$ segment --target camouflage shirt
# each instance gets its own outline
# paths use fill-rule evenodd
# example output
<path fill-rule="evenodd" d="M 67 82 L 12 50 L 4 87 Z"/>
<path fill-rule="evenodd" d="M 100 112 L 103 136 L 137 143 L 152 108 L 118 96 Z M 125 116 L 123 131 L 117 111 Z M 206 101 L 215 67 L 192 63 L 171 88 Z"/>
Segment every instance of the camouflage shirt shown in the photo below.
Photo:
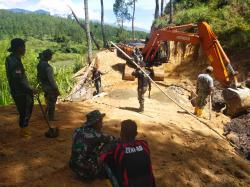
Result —
<path fill-rule="evenodd" d="M 84 179 L 92 179 L 100 176 L 104 173 L 103 168 L 103 167 L 98 165 L 98 158 L 103 146 L 108 143 L 110 143 L 115 140 L 115 138 L 98 132 L 94 129 L 91 127 L 81 127 L 76 129 L 73 135 L 72 154 L 71 153 L 70 165 L 71 169 Z"/>

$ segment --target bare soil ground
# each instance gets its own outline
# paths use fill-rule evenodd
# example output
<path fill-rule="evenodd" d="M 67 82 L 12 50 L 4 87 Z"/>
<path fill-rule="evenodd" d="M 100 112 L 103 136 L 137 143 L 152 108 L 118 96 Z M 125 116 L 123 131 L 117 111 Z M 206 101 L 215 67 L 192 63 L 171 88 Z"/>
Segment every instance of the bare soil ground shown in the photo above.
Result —
<path fill-rule="evenodd" d="M 71 151 L 71 139 L 74 129 L 82 125 L 86 113 L 94 109 L 98 109 L 106 113 L 103 130 L 108 133 L 119 136 L 120 126 L 120 122 L 125 119 L 132 119 L 138 121 L 138 138 L 147 140 L 150 146 L 152 163 L 157 185 L 159 187 L 204 187 L 202 186 L 219 187 L 250 186 L 250 167 L 249 162 L 237 155 L 229 143 L 222 139 L 208 128 L 183 111 L 164 96 L 157 88 L 153 87 L 151 99 L 146 98 L 145 107 L 145 112 L 141 114 L 136 112 L 138 105 L 136 87 L 136 82 L 126 82 L 121 79 L 121 72 L 124 66 L 124 61 L 116 57 L 114 53 L 103 51 L 98 54 L 100 58 L 100 66 L 103 71 L 109 71 L 103 78 L 104 91 L 109 95 L 104 97 L 100 97 L 87 101 L 82 102 L 60 103 L 57 108 L 57 116 L 60 120 L 52 124 L 60 128 L 60 137 L 53 139 L 44 138 L 44 132 L 47 130 L 46 125 L 37 106 L 35 106 L 30 125 L 32 133 L 32 138 L 26 141 L 19 138 L 17 113 L 15 107 L 16 106 L 0 107 L 0 186 L 28 186 L 55 187 L 59 186 L 70 187 L 90 187 L 106 187 L 105 182 L 99 180 L 91 182 L 82 181 L 73 174 L 68 166 L 68 162 Z M 183 79 L 180 81 L 176 79 L 166 79 L 165 83 L 161 83 L 161 87 L 191 112 L 193 109 L 187 100 L 188 94 L 184 89 L 173 87 L 167 88 L 167 85 L 176 84 L 185 87 L 190 86 L 190 81 Z M 222 134 L 224 125 L 229 121 L 229 118 L 219 113 L 213 113 L 211 122 L 207 121 L 208 113 L 206 110 L 204 121 L 209 122 L 210 126 L 214 128 Z"/>

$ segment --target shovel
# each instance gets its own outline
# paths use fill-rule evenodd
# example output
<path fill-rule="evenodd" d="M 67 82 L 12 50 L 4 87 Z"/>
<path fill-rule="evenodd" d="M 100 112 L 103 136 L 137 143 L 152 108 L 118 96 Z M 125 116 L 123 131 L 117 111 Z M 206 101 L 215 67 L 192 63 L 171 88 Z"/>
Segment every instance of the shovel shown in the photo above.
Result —
<path fill-rule="evenodd" d="M 52 128 L 50 125 L 49 120 L 48 120 L 46 115 L 45 112 L 45 111 L 42 105 L 38 94 L 37 99 L 38 103 L 43 116 L 49 128 L 49 129 L 46 133 L 45 131 L 45 136 L 48 138 L 55 138 L 59 136 L 59 129 L 57 128 Z"/>
<path fill-rule="evenodd" d="M 212 118 L 212 97 L 210 93 L 209 98 L 209 120 L 213 119 Z"/>

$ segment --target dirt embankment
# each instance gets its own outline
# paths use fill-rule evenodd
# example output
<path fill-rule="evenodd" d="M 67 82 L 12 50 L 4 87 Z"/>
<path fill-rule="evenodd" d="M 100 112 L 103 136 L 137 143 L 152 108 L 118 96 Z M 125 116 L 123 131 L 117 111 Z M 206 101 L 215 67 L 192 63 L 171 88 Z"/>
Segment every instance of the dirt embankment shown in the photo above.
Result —
<path fill-rule="evenodd" d="M 114 53 L 104 51 L 100 53 L 100 68 L 104 71 L 111 70 L 103 76 L 103 82 L 104 90 L 108 95 L 104 97 L 100 97 L 84 102 L 60 103 L 57 107 L 56 115 L 60 120 L 52 124 L 60 128 L 60 136 L 56 139 L 48 139 L 43 136 L 46 129 L 46 125 L 37 106 L 35 107 L 30 126 L 32 134 L 32 138 L 28 141 L 20 140 L 18 133 L 17 116 L 16 110 L 14 106 L 4 107 L 0 107 L 0 186 L 41 186 L 52 187 L 57 186 L 74 187 L 81 186 L 106 187 L 105 181 L 98 181 L 88 182 L 79 180 L 69 168 L 68 163 L 71 151 L 71 140 L 74 129 L 81 126 L 87 112 L 98 109 L 106 113 L 103 130 L 108 133 L 119 136 L 120 126 L 120 122 L 125 119 L 132 119 L 137 121 L 138 125 L 138 138 L 147 140 L 150 146 L 153 169 L 158 187 L 181 187 L 185 186 L 198 187 L 209 186 L 213 187 L 228 186 L 236 187 L 239 186 L 250 186 L 250 167 L 249 162 L 240 157 L 228 143 L 222 139 L 208 128 L 179 108 L 163 95 L 157 88 L 153 87 L 150 99 L 146 97 L 145 106 L 145 112 L 141 114 L 134 111 L 138 108 L 136 85 L 136 81 L 132 82 L 123 81 L 121 72 L 124 65 L 124 61 L 116 57 Z M 184 87 L 190 85 L 189 80 L 183 78 L 181 81 L 174 79 L 168 79 L 160 85 L 170 95 L 191 112 L 193 108 L 188 101 L 188 92 L 181 88 L 174 86 L 167 88 L 167 85 L 179 85 Z M 221 134 L 224 126 L 230 119 L 222 114 L 213 112 L 211 122 L 207 120 L 208 112 L 206 108 L 204 120 Z"/>

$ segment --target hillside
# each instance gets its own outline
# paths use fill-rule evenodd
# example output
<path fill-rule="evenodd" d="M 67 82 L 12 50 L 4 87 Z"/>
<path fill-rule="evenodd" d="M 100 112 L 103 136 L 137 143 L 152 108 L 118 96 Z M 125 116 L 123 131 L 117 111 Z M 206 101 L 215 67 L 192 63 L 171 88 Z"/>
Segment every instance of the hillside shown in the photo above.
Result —
<path fill-rule="evenodd" d="M 213 28 L 213 29 L 218 36 L 224 48 L 228 51 L 238 51 L 250 48 L 250 1 L 248 0 L 238 1 L 240 0 L 195 0 L 191 1 L 183 0 L 174 0 L 174 24 L 178 25 L 182 24 L 191 23 L 196 23 L 200 21 L 207 21 Z M 156 26 L 162 25 L 163 26 L 168 24 L 169 18 L 169 4 L 166 5 L 164 16 L 155 21 Z"/>
<path fill-rule="evenodd" d="M 72 41 L 79 43 L 86 41 L 86 37 L 85 34 L 79 26 L 70 16 L 67 18 L 58 17 L 44 14 L 39 14 L 27 12 L 28 13 L 15 13 L 5 10 L 0 10 L 0 39 L 7 38 L 5 37 L 11 38 L 17 36 L 29 37 L 33 37 L 39 39 L 48 39 L 57 41 L 59 37 L 59 40 L 62 36 L 67 37 Z M 119 28 L 109 25 L 105 25 L 106 36 L 108 40 L 117 41 L 123 38 L 131 38 L 132 35 L 130 31 L 124 31 L 122 36 Z M 102 40 L 100 23 L 92 22 L 91 25 L 91 30 L 98 41 L 101 42 Z M 136 31 L 136 37 L 141 38 L 146 38 L 146 33 L 141 31 Z"/>

